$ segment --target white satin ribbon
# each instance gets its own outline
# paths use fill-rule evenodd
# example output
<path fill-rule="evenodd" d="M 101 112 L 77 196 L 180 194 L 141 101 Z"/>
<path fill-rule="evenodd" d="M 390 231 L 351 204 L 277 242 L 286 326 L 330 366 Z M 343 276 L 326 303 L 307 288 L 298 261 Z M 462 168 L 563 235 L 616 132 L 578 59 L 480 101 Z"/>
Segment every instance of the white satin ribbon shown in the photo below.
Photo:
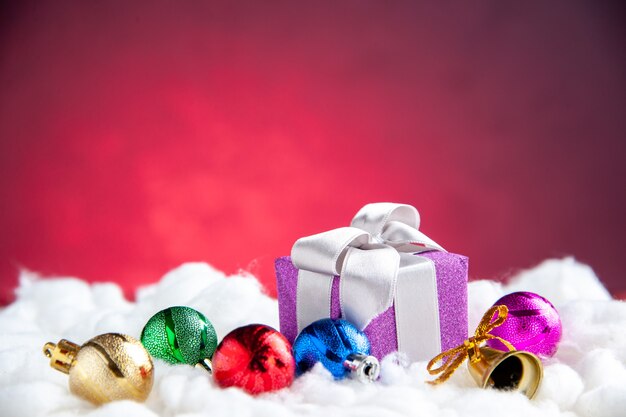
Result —
<path fill-rule="evenodd" d="M 398 350 L 407 353 L 411 359 L 424 359 L 440 352 L 440 337 L 437 288 L 434 264 L 427 258 L 411 255 L 418 252 L 444 249 L 418 230 L 420 221 L 419 214 L 413 206 L 390 203 L 376 203 L 364 206 L 353 219 L 350 227 L 345 227 L 298 239 L 291 250 L 292 261 L 299 270 L 297 292 L 297 316 L 298 332 L 314 321 L 330 316 L 332 283 L 334 275 L 340 275 L 340 304 L 343 318 L 363 329 L 377 316 L 395 304 Z"/>

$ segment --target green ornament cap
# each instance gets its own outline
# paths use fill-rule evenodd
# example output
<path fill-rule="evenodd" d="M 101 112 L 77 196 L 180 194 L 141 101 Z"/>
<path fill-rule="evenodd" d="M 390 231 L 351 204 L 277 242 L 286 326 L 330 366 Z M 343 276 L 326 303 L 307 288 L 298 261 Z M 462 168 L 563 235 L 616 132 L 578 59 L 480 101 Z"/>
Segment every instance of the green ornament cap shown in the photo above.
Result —
<path fill-rule="evenodd" d="M 141 335 L 141 341 L 145 348 L 152 356 L 174 364 L 181 363 L 192 365 L 201 364 L 212 357 L 217 345 L 217 336 L 214 328 L 203 314 L 192 308 L 183 306 L 176 306 L 162 310 L 150 318 L 144 328 Z"/>

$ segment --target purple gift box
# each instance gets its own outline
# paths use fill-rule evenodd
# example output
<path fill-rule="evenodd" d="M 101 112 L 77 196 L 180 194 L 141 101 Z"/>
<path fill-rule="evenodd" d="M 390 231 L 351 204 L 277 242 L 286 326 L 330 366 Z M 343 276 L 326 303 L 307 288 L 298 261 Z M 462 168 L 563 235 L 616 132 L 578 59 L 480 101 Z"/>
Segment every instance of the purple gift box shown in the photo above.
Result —
<path fill-rule="evenodd" d="M 439 325 L 442 351 L 452 348 L 464 342 L 468 335 L 467 287 L 468 273 L 468 257 L 442 251 L 426 251 L 416 255 L 429 259 L 434 263 L 437 287 Z M 298 270 L 293 264 L 290 256 L 277 258 L 275 263 L 277 280 L 277 288 L 279 307 L 280 330 L 290 342 L 294 341 L 298 333 L 297 320 L 297 300 Z M 372 346 L 371 354 L 380 359 L 388 354 L 398 350 L 395 309 L 393 305 L 372 320 L 364 330 L 370 341 Z M 341 318 L 341 313 L 339 291 L 341 277 L 335 276 L 332 283 L 330 317 L 334 319 Z M 430 360 L 430 357 L 410 358 L 416 360 Z M 413 319 L 419 321 L 420 316 Z"/>

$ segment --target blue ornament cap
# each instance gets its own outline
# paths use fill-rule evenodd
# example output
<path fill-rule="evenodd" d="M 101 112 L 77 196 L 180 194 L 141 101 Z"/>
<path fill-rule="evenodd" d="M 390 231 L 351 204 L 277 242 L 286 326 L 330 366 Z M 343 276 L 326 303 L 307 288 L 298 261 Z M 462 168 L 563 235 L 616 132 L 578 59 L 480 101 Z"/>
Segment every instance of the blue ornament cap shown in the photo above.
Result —
<path fill-rule="evenodd" d="M 361 331 L 348 321 L 339 319 L 322 319 L 311 324 L 303 329 L 294 342 L 293 351 L 296 364 L 296 374 L 300 375 L 312 368 L 318 361 L 332 374 L 335 379 L 342 379 L 348 376 L 353 376 L 363 381 L 371 381 L 377 379 L 379 372 L 379 365 L 377 359 L 369 355 L 371 346 L 367 336 Z"/>

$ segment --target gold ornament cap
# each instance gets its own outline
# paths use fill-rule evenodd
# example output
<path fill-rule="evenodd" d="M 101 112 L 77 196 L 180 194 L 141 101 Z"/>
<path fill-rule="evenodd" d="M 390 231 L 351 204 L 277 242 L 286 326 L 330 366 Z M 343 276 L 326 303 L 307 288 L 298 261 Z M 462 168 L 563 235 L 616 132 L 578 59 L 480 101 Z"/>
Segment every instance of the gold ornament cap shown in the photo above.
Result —
<path fill-rule="evenodd" d="M 56 344 L 49 342 L 44 345 L 44 353 L 50 360 L 50 366 L 59 371 L 68 374 L 75 358 L 80 348 L 80 346 L 65 339 L 62 339 Z"/>
<path fill-rule="evenodd" d="M 49 357 L 51 367 L 65 373 L 69 374 L 69 388 L 73 393 L 95 404 L 101 404 L 112 401 L 128 399 L 138 401 L 146 400 L 151 390 L 153 383 L 153 365 L 150 355 L 139 341 L 130 336 L 116 333 L 108 333 L 94 337 L 81 346 L 63 339 L 56 344 L 49 342 L 44 345 L 44 354 Z"/>

